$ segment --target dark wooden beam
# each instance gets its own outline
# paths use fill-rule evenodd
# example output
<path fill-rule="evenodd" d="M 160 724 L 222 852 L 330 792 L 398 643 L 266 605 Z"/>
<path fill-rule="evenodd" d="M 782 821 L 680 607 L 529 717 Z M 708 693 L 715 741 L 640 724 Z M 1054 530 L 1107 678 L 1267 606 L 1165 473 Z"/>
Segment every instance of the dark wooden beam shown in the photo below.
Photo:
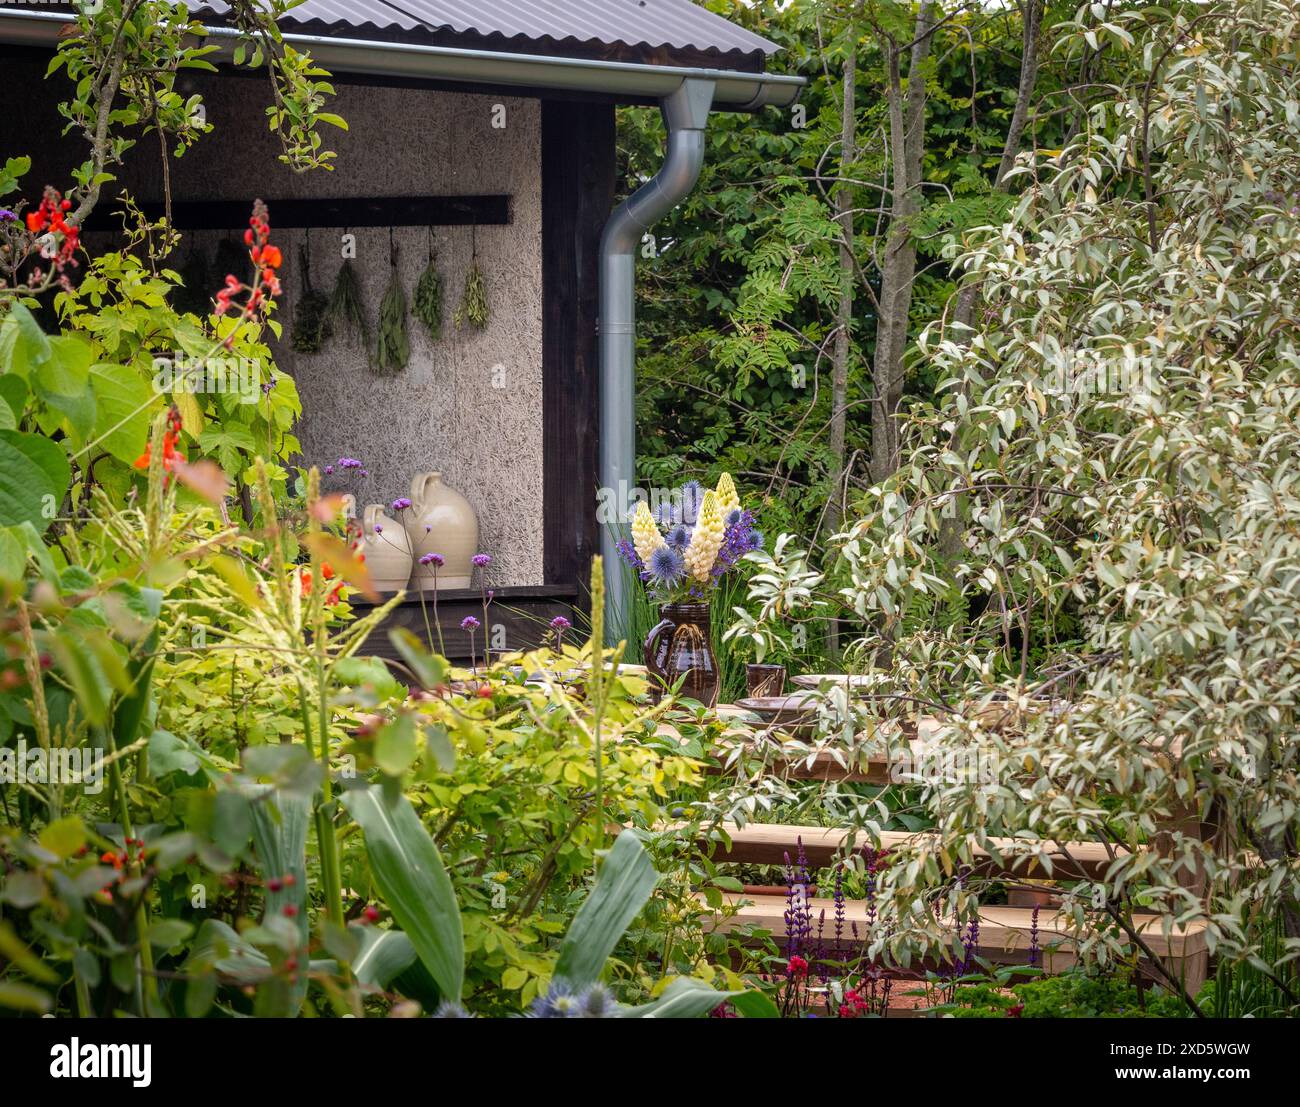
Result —
<path fill-rule="evenodd" d="M 586 587 L 591 557 L 599 546 L 596 500 L 598 473 L 599 408 L 597 327 L 598 321 L 598 261 L 600 237 L 613 205 L 615 186 L 615 118 L 612 106 L 543 101 L 542 110 L 543 377 L 544 495 L 544 579 L 550 584 Z"/>
<path fill-rule="evenodd" d="M 436 651 L 439 647 L 437 626 L 441 626 L 447 656 L 457 661 L 469 661 L 471 636 L 460 627 L 461 621 L 471 614 L 482 623 L 484 618 L 480 594 L 475 590 L 453 590 L 439 593 L 436 625 L 431 598 L 426 598 L 423 608 L 418 598 L 406 599 L 391 612 L 380 628 L 367 639 L 360 652 L 393 661 L 399 658 L 388 639 L 388 630 L 397 627 L 406 628 Z M 497 589 L 488 609 L 487 622 L 490 634 L 499 626 L 504 639 L 504 652 L 512 652 L 539 647 L 548 633 L 550 620 L 560 614 L 573 621 L 576 590 L 538 586 L 519 586 Z M 474 637 L 475 654 L 481 659 L 485 633 L 479 628 Z M 352 603 L 361 615 L 371 606 L 362 599 L 354 596 Z M 580 628 L 570 633 L 569 641 L 579 641 L 583 635 Z M 426 614 L 429 620 L 428 633 L 425 622 Z"/>
<path fill-rule="evenodd" d="M 275 228 L 333 228 L 476 225 L 503 225 L 511 222 L 511 197 L 507 195 L 466 195 L 462 196 L 416 196 L 266 200 Z M 172 204 L 172 224 L 179 230 L 233 230 L 247 225 L 250 205 L 247 201 L 179 200 Z M 87 223 L 87 231 L 114 229 L 112 213 L 95 212 Z M 162 203 L 146 202 L 138 205 L 149 219 L 157 221 L 165 213 Z"/>

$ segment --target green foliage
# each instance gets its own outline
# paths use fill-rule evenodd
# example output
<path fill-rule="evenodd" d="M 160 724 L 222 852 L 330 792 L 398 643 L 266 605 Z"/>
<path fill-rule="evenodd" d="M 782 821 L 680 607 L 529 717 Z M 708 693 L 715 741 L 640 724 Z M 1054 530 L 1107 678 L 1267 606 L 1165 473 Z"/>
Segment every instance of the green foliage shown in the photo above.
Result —
<path fill-rule="evenodd" d="M 953 1002 L 942 1010 L 958 1018 L 1188 1018 L 1187 1009 L 1180 998 L 1150 987 L 1142 990 L 1118 975 L 1097 976 L 1076 970 L 1001 987 L 996 984 L 963 984 L 956 987 Z"/>
<path fill-rule="evenodd" d="M 1062 53 L 1088 55 L 1102 35 L 1134 77 L 1114 103 L 1095 109 L 1063 150 L 1040 151 L 1016 170 L 1024 188 L 1007 220 L 953 243 L 952 259 L 984 301 L 976 329 L 939 319 L 926 329 L 917 351 L 943 386 L 931 401 L 914 403 L 905 420 L 905 465 L 861 499 L 856 517 L 835 542 L 835 582 L 784 552 L 754 578 L 759 615 L 743 618 L 740 633 L 778 635 L 792 611 L 825 617 L 849 611 L 862 628 L 854 644 L 894 713 L 919 700 L 943 718 L 928 747 L 935 756 L 979 756 L 982 771 L 931 782 L 921 799 L 942 846 L 905 846 L 885 874 L 892 951 L 904 957 L 950 943 L 946 921 L 990 891 L 986 880 L 948 884 L 951 867 L 974 863 L 971 847 L 1005 835 L 1041 861 L 1050 841 L 1079 839 L 1127 847 L 1091 895 L 1069 899 L 1068 913 L 1094 965 L 1121 966 L 1133 955 L 1130 915 L 1138 909 L 1202 928 L 1211 951 L 1235 965 L 1273 973 L 1300 954 L 1300 885 L 1296 878 L 1295 717 L 1300 675 L 1295 663 L 1299 505 L 1293 496 L 1300 429 L 1296 319 L 1284 306 L 1299 297 L 1294 197 L 1300 190 L 1300 145 L 1285 119 L 1300 87 L 1295 44 L 1300 8 L 1290 0 L 1195 9 L 1127 8 L 1100 25 L 1095 11 L 1063 30 Z M 1062 690 L 1043 662 L 1068 645 L 1077 686 L 1069 702 L 1045 707 Z M 962 622 L 948 616 L 955 581 L 968 609 Z M 1219 827 L 1217 840 L 1201 840 L 1202 817 Z M 1273 919 L 1287 936 L 1265 947 Z"/>

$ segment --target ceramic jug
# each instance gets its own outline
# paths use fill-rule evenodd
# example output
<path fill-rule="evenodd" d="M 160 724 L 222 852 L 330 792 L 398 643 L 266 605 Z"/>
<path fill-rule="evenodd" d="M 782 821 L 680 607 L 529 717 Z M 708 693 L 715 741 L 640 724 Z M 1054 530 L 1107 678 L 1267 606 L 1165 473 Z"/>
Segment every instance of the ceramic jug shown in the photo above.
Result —
<path fill-rule="evenodd" d="M 651 696 L 656 702 L 664 692 L 678 687 L 678 694 L 709 707 L 716 706 L 720 685 L 720 672 L 711 641 L 710 608 L 707 603 L 676 603 L 662 605 L 660 611 L 663 620 L 651 630 L 644 643 L 644 660 L 651 679 Z"/>
<path fill-rule="evenodd" d="M 413 560 L 410 539 L 403 525 L 386 514 L 383 505 L 374 503 L 365 507 L 362 520 L 362 544 L 360 552 L 364 553 L 373 586 L 379 592 L 394 592 L 406 588 L 411 575 Z"/>
<path fill-rule="evenodd" d="M 463 495 L 443 483 L 440 472 L 418 473 L 412 483 L 410 497 L 412 505 L 404 514 L 414 562 L 412 588 L 430 592 L 435 589 L 434 566 L 419 563 L 426 554 L 439 554 L 443 560 L 436 573 L 436 589 L 442 590 L 471 588 L 473 583 L 471 559 L 478 549 L 478 521 L 473 509 Z"/>

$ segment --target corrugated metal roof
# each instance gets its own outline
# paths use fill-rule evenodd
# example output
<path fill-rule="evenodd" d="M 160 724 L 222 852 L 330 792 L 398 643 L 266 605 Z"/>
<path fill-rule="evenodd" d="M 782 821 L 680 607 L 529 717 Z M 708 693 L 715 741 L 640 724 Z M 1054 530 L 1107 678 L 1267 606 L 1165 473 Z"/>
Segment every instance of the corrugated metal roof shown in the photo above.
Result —
<path fill-rule="evenodd" d="M 771 54 L 780 49 L 767 40 L 688 0 L 306 0 L 281 18 L 284 26 L 317 23 L 332 27 L 343 27 L 363 35 L 366 30 L 415 33 L 444 31 L 504 37 L 646 47 L 708 51 Z M 227 15 L 230 6 L 220 0 L 189 4 L 196 14 Z"/>

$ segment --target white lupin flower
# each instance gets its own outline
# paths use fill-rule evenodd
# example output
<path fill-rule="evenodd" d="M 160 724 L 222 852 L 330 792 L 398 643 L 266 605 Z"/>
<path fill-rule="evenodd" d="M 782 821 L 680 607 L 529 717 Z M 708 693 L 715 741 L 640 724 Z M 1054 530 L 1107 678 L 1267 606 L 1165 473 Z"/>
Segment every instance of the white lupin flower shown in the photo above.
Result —
<path fill-rule="evenodd" d="M 724 537 L 724 526 L 717 495 L 712 489 L 705 494 L 685 557 L 688 570 L 697 581 L 703 582 L 708 579 Z"/>
<path fill-rule="evenodd" d="M 664 539 L 645 501 L 640 501 L 637 506 L 631 528 L 634 549 L 643 564 L 648 562 L 654 551 L 665 544 Z"/>
<path fill-rule="evenodd" d="M 740 510 L 741 504 L 734 482 L 730 474 L 724 472 L 718 480 L 716 491 L 721 516 L 724 521 L 730 516 L 732 512 Z"/>

